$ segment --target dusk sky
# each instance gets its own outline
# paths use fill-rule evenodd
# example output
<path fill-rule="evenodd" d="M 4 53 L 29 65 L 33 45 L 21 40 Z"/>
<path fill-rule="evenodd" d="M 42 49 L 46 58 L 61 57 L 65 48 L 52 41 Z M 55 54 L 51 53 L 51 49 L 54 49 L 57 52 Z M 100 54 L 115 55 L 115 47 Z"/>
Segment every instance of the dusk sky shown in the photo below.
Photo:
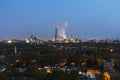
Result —
<path fill-rule="evenodd" d="M 33 34 L 40 39 L 53 39 L 55 31 L 55 25 L 63 23 L 66 21 L 68 22 L 68 26 L 66 30 L 66 34 L 68 38 L 72 35 L 74 38 L 83 39 L 90 39 L 94 38 L 101 39 L 112 38 L 116 38 L 116 36 L 120 37 L 120 0 L 0 0 L 0 39 L 12 39 L 10 38 L 23 39 L 27 38 L 32 34 Z"/>

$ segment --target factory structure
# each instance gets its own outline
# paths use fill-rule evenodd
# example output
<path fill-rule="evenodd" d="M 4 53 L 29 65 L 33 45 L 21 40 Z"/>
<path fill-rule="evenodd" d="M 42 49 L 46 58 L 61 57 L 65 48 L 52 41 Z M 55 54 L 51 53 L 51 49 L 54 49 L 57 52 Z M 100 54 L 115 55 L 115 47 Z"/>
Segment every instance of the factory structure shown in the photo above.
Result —
<path fill-rule="evenodd" d="M 73 38 L 72 34 L 69 38 L 66 34 L 66 30 L 68 27 L 68 23 L 66 20 L 66 22 L 58 24 L 53 27 L 55 27 L 54 30 L 55 28 L 53 39 L 51 40 L 42 40 L 37 38 L 37 37 L 32 34 L 29 38 L 22 40 L 13 39 L 5 40 L 0 40 L 0 43 L 9 43 L 7 44 L 16 43 L 22 43 L 33 44 L 37 44 L 52 43 L 82 43 L 87 42 L 102 43 L 119 43 L 120 42 L 118 36 L 116 40 L 114 39 L 108 39 L 102 40 L 96 39 L 86 40 L 82 40 L 75 38 Z"/>
<path fill-rule="evenodd" d="M 75 43 L 78 42 L 76 43 L 80 42 L 77 40 L 77 42 L 74 38 L 73 40 L 72 34 L 70 38 L 68 38 L 66 34 L 66 30 L 68 26 L 68 22 L 64 22 L 64 23 L 56 25 L 55 27 L 55 31 L 54 40 L 53 41 L 57 43 L 70 43 L 70 42 Z"/>
<path fill-rule="evenodd" d="M 68 27 L 68 23 L 66 21 L 65 23 L 59 24 L 55 26 L 55 37 L 54 41 L 67 39 L 66 32 L 66 28 Z"/>

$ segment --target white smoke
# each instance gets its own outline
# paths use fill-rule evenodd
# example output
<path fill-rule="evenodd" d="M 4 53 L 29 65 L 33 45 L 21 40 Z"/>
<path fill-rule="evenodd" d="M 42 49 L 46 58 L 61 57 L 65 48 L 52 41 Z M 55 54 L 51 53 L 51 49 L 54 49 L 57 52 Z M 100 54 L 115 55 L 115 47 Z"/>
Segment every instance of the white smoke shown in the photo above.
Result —
<path fill-rule="evenodd" d="M 66 39 L 67 38 L 66 33 L 66 28 L 68 27 L 68 23 L 66 22 L 61 24 L 60 24 L 56 26 L 57 30 L 57 36 L 62 39 Z"/>

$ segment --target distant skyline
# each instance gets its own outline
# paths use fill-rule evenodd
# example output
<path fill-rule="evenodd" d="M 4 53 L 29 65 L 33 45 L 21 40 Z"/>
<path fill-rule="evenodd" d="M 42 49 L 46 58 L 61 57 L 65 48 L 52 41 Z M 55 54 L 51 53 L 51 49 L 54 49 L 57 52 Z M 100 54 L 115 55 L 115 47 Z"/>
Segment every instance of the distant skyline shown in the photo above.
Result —
<path fill-rule="evenodd" d="M 29 38 L 31 35 L 32 34 L 39 38 L 40 39 L 52 39 L 54 38 L 55 30 L 55 25 L 58 24 L 64 23 L 66 21 L 68 22 L 68 26 L 66 30 L 67 37 L 70 38 L 71 35 L 71 33 L 74 38 L 83 39 L 89 39 L 96 38 L 101 39 L 112 38 L 116 39 L 117 36 L 120 37 L 120 0 L 0 0 L 0 39 L 13 39 L 11 38 L 18 39 L 22 39 Z"/>

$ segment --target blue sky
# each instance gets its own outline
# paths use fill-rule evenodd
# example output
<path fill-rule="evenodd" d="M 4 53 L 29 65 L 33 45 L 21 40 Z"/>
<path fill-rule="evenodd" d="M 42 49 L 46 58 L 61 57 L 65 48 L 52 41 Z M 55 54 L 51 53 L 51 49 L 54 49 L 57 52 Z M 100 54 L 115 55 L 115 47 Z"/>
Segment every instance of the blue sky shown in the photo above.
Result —
<path fill-rule="evenodd" d="M 71 35 L 72 34 L 74 38 L 85 39 L 97 38 L 101 39 L 112 38 L 116 38 L 116 36 L 120 37 L 120 0 L 0 0 L 0 39 L 9 39 L 13 38 L 22 39 L 27 38 L 32 34 L 33 34 L 39 38 L 42 39 L 51 39 L 54 37 L 55 27 L 56 24 L 63 23 L 66 21 L 69 23 L 67 30 L 66 28 L 66 33 L 69 38 Z"/>

